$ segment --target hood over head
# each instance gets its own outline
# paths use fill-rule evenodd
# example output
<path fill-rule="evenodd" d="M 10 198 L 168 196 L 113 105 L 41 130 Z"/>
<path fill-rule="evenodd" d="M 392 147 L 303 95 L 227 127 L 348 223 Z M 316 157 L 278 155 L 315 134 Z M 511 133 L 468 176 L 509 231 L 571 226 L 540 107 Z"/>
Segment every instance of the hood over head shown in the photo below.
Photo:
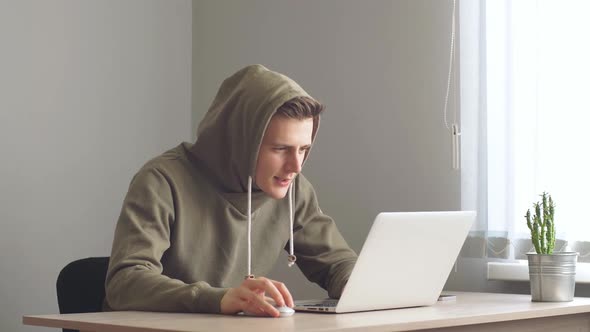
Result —
<path fill-rule="evenodd" d="M 209 109 L 198 127 L 197 141 L 191 148 L 191 153 L 210 176 L 222 196 L 247 217 L 247 249 L 247 277 L 251 279 L 251 250 L 252 212 L 272 198 L 255 186 L 256 165 L 261 144 L 267 127 L 272 117 L 283 104 L 296 97 L 311 97 L 297 83 L 286 76 L 268 69 L 261 65 L 251 65 L 242 69 L 223 81 Z M 294 239 L 293 229 L 294 225 L 294 210 L 293 181 L 288 191 L 290 236 L 290 253 L 287 265 L 292 266 L 296 260 L 293 247 Z M 313 144 L 319 125 L 319 117 L 315 117 L 311 137 Z M 304 162 L 307 158 L 309 149 L 305 154 Z"/>
<path fill-rule="evenodd" d="M 251 65 L 242 69 L 223 81 L 208 111 L 199 125 L 196 143 L 191 147 L 191 152 L 197 160 L 204 164 L 221 193 L 232 194 L 246 194 L 248 190 L 248 176 L 254 177 L 258 154 L 265 131 L 272 117 L 280 106 L 293 98 L 303 96 L 312 98 L 303 88 L 287 76 L 270 70 L 261 65 Z M 314 122 L 312 137 L 312 143 L 315 138 L 319 124 L 319 116 Z"/>

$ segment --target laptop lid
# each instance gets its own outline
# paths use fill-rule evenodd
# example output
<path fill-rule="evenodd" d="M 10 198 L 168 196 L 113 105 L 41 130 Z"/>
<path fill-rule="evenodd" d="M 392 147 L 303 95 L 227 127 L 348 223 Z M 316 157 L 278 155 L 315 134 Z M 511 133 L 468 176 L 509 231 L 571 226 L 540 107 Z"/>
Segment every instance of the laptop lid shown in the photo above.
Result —
<path fill-rule="evenodd" d="M 406 212 L 380 213 L 376 218 L 365 241 L 349 280 L 335 309 L 329 310 L 336 313 L 375 310 L 430 305 L 434 304 L 437 300 L 476 216 L 474 211 L 453 211 L 451 212 Z"/>

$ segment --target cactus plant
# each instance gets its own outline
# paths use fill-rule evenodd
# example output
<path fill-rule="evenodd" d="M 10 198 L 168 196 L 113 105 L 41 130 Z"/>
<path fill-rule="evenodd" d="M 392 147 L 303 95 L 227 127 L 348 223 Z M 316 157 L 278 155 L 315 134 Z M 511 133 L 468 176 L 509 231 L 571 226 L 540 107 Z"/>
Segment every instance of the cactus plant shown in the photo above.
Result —
<path fill-rule="evenodd" d="M 534 214 L 531 218 L 530 208 L 525 215 L 527 225 L 531 233 L 531 239 L 537 254 L 552 254 L 555 246 L 555 235 L 554 212 L 555 205 L 551 197 L 548 193 L 544 192 L 540 195 L 542 197 L 541 202 L 536 202 L 533 204 Z"/>

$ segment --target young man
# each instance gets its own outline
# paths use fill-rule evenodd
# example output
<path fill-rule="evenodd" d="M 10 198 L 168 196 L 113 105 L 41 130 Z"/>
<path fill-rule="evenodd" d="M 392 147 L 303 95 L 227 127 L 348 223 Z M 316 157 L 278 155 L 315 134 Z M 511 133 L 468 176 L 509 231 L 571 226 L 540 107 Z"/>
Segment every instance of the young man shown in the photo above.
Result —
<path fill-rule="evenodd" d="M 357 256 L 344 241 L 332 219 L 321 212 L 312 185 L 300 173 L 318 130 L 322 106 L 312 98 L 292 79 L 254 64 L 242 69 L 223 82 L 210 108 L 198 128 L 198 137 L 195 144 L 184 143 L 147 163 L 133 178 L 117 224 L 106 282 L 105 310 L 136 310 L 235 314 L 241 311 L 277 317 L 280 313 L 267 300 L 266 295 L 280 306 L 293 306 L 293 298 L 284 284 L 264 277 L 272 268 L 282 249 L 289 250 L 289 265 L 296 263 L 308 279 L 326 289 L 330 297 L 338 298 L 348 279 Z"/>

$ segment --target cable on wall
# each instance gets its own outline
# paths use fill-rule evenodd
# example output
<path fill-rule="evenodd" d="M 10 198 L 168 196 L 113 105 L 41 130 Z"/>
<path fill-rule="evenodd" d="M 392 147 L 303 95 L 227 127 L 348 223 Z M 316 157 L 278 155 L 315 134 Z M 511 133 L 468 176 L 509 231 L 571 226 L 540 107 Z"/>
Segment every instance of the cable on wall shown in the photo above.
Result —
<path fill-rule="evenodd" d="M 453 0 L 451 33 L 451 38 L 449 60 L 449 66 L 445 99 L 444 104 L 443 115 L 445 127 L 450 131 L 452 142 L 452 169 L 456 170 L 460 169 L 460 143 L 459 139 L 461 134 L 457 122 L 457 102 L 455 97 L 456 93 L 456 79 L 455 46 L 456 24 L 456 0 Z M 451 82 L 455 83 L 455 87 L 453 97 L 454 102 L 453 123 L 449 126 L 447 115 L 448 102 L 451 88 Z"/>

